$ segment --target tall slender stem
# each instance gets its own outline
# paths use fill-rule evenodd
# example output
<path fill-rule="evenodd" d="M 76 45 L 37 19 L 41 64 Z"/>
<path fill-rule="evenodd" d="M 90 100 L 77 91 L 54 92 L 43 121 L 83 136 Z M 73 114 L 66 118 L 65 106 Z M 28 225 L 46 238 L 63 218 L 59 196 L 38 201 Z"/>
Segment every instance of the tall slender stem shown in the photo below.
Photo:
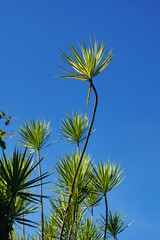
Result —
<path fill-rule="evenodd" d="M 108 224 L 108 209 L 107 198 L 106 193 L 104 196 L 105 200 L 106 214 L 106 220 L 105 229 L 104 236 L 104 240 L 106 239 L 107 230 Z"/>
<path fill-rule="evenodd" d="M 59 240 L 62 240 L 63 232 L 66 219 L 69 209 L 70 205 L 73 192 L 76 179 L 81 163 L 86 149 L 89 138 L 91 131 L 95 116 L 98 100 L 98 97 L 97 92 L 92 82 L 92 79 L 90 79 L 90 83 L 92 88 L 93 88 L 95 95 L 95 102 L 94 109 L 93 113 L 92 118 L 88 132 L 85 142 L 82 152 L 77 168 L 74 176 L 73 182 L 71 187 L 71 191 L 69 196 L 67 205 L 63 220 L 62 227 L 61 225 L 61 230 Z"/>
<path fill-rule="evenodd" d="M 25 240 L 25 234 L 24 221 L 24 214 L 22 209 L 22 219 L 23 217 L 22 225 L 22 229 L 23 239 Z"/>
<path fill-rule="evenodd" d="M 42 234 L 42 240 L 44 239 L 44 219 L 43 216 L 44 218 L 43 211 L 43 207 L 42 192 L 42 179 L 40 178 L 40 200 L 41 212 L 41 220 Z M 40 154 L 38 149 L 37 151 L 37 157 L 38 163 L 39 173 L 39 177 L 43 176 L 42 175 L 41 172 L 40 158 Z"/>
<path fill-rule="evenodd" d="M 74 236 L 74 240 L 76 240 L 77 234 L 77 219 L 78 215 L 77 217 L 78 213 L 78 206 L 76 203 L 75 208 L 75 223 Z"/>

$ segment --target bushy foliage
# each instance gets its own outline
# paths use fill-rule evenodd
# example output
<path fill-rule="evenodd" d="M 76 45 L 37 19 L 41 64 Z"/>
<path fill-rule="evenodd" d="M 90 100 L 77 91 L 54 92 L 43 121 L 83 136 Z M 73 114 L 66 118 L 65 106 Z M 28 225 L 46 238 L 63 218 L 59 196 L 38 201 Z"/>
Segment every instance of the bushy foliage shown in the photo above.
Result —
<path fill-rule="evenodd" d="M 117 240 L 117 235 L 124 231 L 130 225 L 125 222 L 126 218 L 123 214 L 116 211 L 112 213 L 108 204 L 108 193 L 117 187 L 123 180 L 123 169 L 121 169 L 120 164 L 111 163 L 110 160 L 102 161 L 93 161 L 91 156 L 86 154 L 87 145 L 90 135 L 94 133 L 92 129 L 98 101 L 98 94 L 92 80 L 105 69 L 113 58 L 112 50 L 104 57 L 106 46 L 103 42 L 98 43 L 96 39 L 93 44 L 91 38 L 88 48 L 84 41 L 80 46 L 80 54 L 71 43 L 69 49 L 72 56 L 61 51 L 62 60 L 69 65 L 70 69 L 61 68 L 66 74 L 59 77 L 72 78 L 89 83 L 89 90 L 87 100 L 87 107 L 90 99 L 91 88 L 94 92 L 95 96 L 95 103 L 90 125 L 88 115 L 74 112 L 71 117 L 68 113 L 62 120 L 59 132 L 63 140 L 73 143 L 76 146 L 71 155 L 67 153 L 58 159 L 54 170 L 55 177 L 52 186 L 52 196 L 50 199 L 50 213 L 49 217 L 45 216 L 43 206 L 43 200 L 44 196 L 42 190 L 43 180 L 49 176 L 49 173 L 43 173 L 41 167 L 41 161 L 45 158 L 40 158 L 40 151 L 45 148 L 53 144 L 47 144 L 51 134 L 50 122 L 46 122 L 39 119 L 37 121 L 33 120 L 23 123 L 18 132 L 18 141 L 21 146 L 26 148 L 23 153 L 17 148 L 10 157 L 7 157 L 4 151 L 0 159 L 0 235 L 2 240 L 13 239 L 49 240 L 53 239 L 66 240 L 93 240 L 108 239 L 110 236 Z M 33 214 L 40 204 L 41 208 L 41 223 L 38 224 L 27 218 L 28 215 Z M 36 227 L 37 237 L 26 236 L 25 231 L 25 225 L 32 227 Z M 105 203 L 103 210 L 100 214 L 99 218 L 95 219 L 95 211 L 98 205 Z M 0 146 L 5 150 L 5 144 L 2 139 L 4 133 L 1 129 L 0 136 Z M 22 233 L 18 234 L 16 223 L 22 224 Z M 39 187 L 41 194 L 35 194 L 33 189 Z M 39 168 L 39 177 L 35 176 L 34 169 Z M 33 158 L 35 151 L 37 154 L 37 163 L 35 163 Z M 1 110 L 0 119 L 5 117 L 5 113 Z M 6 119 L 6 125 L 9 124 L 10 117 Z M 84 145 L 81 150 L 80 146 L 84 141 Z"/>

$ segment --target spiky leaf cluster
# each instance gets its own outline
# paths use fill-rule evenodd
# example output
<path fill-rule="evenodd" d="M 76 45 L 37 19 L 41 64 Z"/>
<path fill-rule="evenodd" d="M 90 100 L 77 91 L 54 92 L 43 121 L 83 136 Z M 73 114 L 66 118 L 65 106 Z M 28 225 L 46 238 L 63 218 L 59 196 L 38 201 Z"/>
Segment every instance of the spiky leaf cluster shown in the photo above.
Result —
<path fill-rule="evenodd" d="M 78 144 L 84 141 L 86 138 L 87 133 L 88 129 L 88 118 L 86 114 L 83 116 L 82 114 L 78 114 L 75 112 L 73 112 L 73 114 L 72 119 L 68 113 L 66 120 L 64 117 L 62 120 L 60 128 L 60 134 L 64 140 L 74 143 Z"/>
<path fill-rule="evenodd" d="M 98 43 L 98 42 L 95 38 L 94 44 L 92 44 L 92 41 L 90 37 L 90 43 L 88 47 L 86 45 L 84 41 L 84 39 L 82 44 L 83 45 L 79 44 L 80 50 L 80 54 L 72 44 L 70 44 L 69 48 L 71 55 L 71 57 L 67 54 L 65 52 L 61 51 L 61 56 L 63 61 L 73 69 L 75 71 L 70 71 L 63 68 L 60 68 L 65 72 L 67 74 L 59 77 L 68 78 L 72 78 L 84 81 L 88 81 L 88 80 L 92 79 L 105 69 L 108 64 L 109 64 L 113 57 L 113 53 L 112 55 L 113 50 L 110 50 L 106 57 L 102 60 L 106 48 L 106 44 L 107 43 L 103 44 L 103 41 Z"/>
<path fill-rule="evenodd" d="M 39 185 L 39 180 L 47 177 L 49 175 L 46 173 L 39 177 L 29 179 L 30 176 L 36 168 L 38 164 L 32 165 L 33 156 L 27 156 L 25 151 L 22 155 L 20 151 L 19 152 L 16 148 L 11 157 L 7 159 L 6 155 L 3 151 L 3 155 L 0 160 L 0 184 L 1 188 L 0 195 L 0 210 L 1 208 L 0 215 L 1 213 L 0 220 L 0 233 L 3 228 L 7 231 L 11 228 L 14 222 L 22 223 L 23 221 L 27 225 L 32 225 L 33 227 L 34 222 L 22 217 L 22 209 L 24 215 L 28 214 L 36 208 L 28 208 L 29 204 L 34 202 L 34 204 L 38 202 L 39 195 L 32 193 L 30 189 Z"/>
<path fill-rule="evenodd" d="M 20 140 L 19 141 L 22 146 L 30 149 L 31 153 L 41 149 L 43 149 L 51 134 L 50 122 L 46 123 L 45 121 L 41 121 L 39 118 L 36 122 L 33 120 L 32 120 L 27 123 L 28 122 L 24 122 L 24 126 L 20 128 L 19 132 L 18 132 L 20 136 Z"/>
<path fill-rule="evenodd" d="M 109 212 L 108 225 L 108 229 L 107 231 L 109 235 L 110 236 L 111 236 L 116 240 L 117 240 L 117 235 L 124 231 L 127 228 L 132 224 L 130 223 L 126 224 L 126 215 L 121 214 L 123 213 L 113 212 L 113 214 L 110 210 Z"/>

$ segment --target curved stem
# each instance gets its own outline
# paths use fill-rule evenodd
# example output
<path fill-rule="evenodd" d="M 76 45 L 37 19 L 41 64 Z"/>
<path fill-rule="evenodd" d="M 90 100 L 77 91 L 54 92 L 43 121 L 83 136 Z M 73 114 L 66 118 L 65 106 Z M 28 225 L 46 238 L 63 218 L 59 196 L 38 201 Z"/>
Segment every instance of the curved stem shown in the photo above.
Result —
<path fill-rule="evenodd" d="M 24 217 L 23 208 L 22 211 L 22 220 L 23 218 L 22 225 L 22 231 L 23 239 L 25 240 L 25 234 L 24 221 Z"/>
<path fill-rule="evenodd" d="M 76 179 L 81 163 L 86 149 L 89 138 L 91 131 L 95 116 L 98 100 L 98 97 L 97 92 L 92 82 L 92 80 L 90 80 L 90 84 L 94 91 L 95 95 L 95 102 L 94 109 L 93 113 L 92 118 L 88 132 L 85 142 L 82 152 L 77 168 L 74 176 L 73 182 L 71 187 L 71 191 L 69 196 L 67 205 L 63 220 L 62 227 L 61 225 L 61 230 L 59 240 L 62 240 L 62 237 L 65 223 L 66 219 L 69 209 L 70 205 L 73 192 Z"/>
<path fill-rule="evenodd" d="M 42 240 L 44 239 L 44 220 L 43 215 L 44 217 L 43 212 L 43 207 L 42 192 L 42 179 L 40 178 L 40 199 L 41 211 L 41 220 L 42 234 Z M 38 163 L 39 173 L 39 177 L 43 176 L 42 175 L 41 172 L 40 158 L 40 154 L 38 149 L 37 151 L 37 157 Z"/>
<path fill-rule="evenodd" d="M 108 222 L 108 209 L 107 198 L 106 193 L 104 196 L 105 200 L 106 214 L 106 220 L 105 229 L 104 236 L 104 240 L 106 239 L 107 230 Z"/>
<path fill-rule="evenodd" d="M 74 240 L 76 240 L 77 234 L 77 219 L 78 215 L 77 217 L 78 213 L 78 206 L 76 203 L 75 210 L 75 223 L 74 236 Z"/>

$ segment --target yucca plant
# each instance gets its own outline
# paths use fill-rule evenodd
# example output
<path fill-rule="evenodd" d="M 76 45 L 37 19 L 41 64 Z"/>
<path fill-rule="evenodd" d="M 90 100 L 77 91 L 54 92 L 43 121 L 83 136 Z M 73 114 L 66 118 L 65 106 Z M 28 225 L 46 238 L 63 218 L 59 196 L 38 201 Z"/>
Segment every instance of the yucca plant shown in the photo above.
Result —
<path fill-rule="evenodd" d="M 130 223 L 125 223 L 126 219 L 126 214 L 125 217 L 122 213 L 114 212 L 112 214 L 110 210 L 109 212 L 108 225 L 108 229 L 107 231 L 109 235 L 109 236 L 113 237 L 114 240 L 118 240 L 117 235 L 124 231 L 127 228 L 132 224 Z"/>
<path fill-rule="evenodd" d="M 122 174 L 123 174 L 123 170 L 120 170 L 120 165 L 119 163 L 116 167 L 116 164 L 111 164 L 110 161 L 107 162 L 103 164 L 101 160 L 100 163 L 100 164 L 94 166 L 91 175 L 92 182 L 95 187 L 97 195 L 98 193 L 101 198 L 103 198 L 104 196 L 105 202 L 106 214 L 105 219 L 106 221 L 104 233 L 104 239 L 106 239 L 107 228 L 108 222 L 108 208 L 107 197 L 107 193 L 116 187 L 122 182 L 123 178 L 121 178 Z"/>
<path fill-rule="evenodd" d="M 50 137 L 51 133 L 50 122 L 46 123 L 45 121 L 41 121 L 39 118 L 36 123 L 34 120 L 32 120 L 27 123 L 28 122 L 24 122 L 24 126 L 19 128 L 21 129 L 18 131 L 20 138 L 19 142 L 20 142 L 21 145 L 29 149 L 31 153 L 37 152 L 38 167 L 39 171 L 39 176 L 41 177 L 42 174 L 40 160 L 40 150 L 41 150 L 46 147 L 47 147 L 46 144 Z M 43 196 L 42 189 L 42 181 L 40 178 L 40 196 L 41 214 L 41 218 L 42 236 L 42 240 L 44 239 L 44 222 L 43 205 L 42 194 Z"/>
<path fill-rule="evenodd" d="M 46 173 L 41 175 L 41 177 L 37 177 L 32 179 L 27 179 L 34 171 L 38 164 L 32 165 L 33 156 L 31 154 L 28 158 L 25 151 L 22 155 L 20 151 L 19 152 L 16 148 L 12 156 L 8 160 L 4 152 L 0 160 L 0 186 L 3 188 L 0 192 L 0 210 L 1 208 L 0 215 L 0 229 L 1 239 L 9 239 L 9 233 L 11 234 L 12 229 L 15 222 L 27 225 L 32 226 L 36 226 L 34 222 L 23 217 L 22 212 L 23 209 L 23 214 L 25 215 L 29 213 L 29 209 L 25 208 L 29 203 L 37 203 L 38 201 L 39 195 L 33 193 L 29 190 L 34 187 L 37 186 L 39 181 L 47 177 L 49 175 Z M 23 202 L 23 204 L 18 204 L 18 202 Z"/>
<path fill-rule="evenodd" d="M 21 210 L 22 214 L 22 218 L 24 218 L 24 215 L 30 214 L 32 212 L 33 214 L 36 208 L 36 206 L 30 206 L 30 202 L 29 201 L 25 201 L 22 199 L 17 197 L 15 202 L 15 206 L 16 212 L 20 212 Z M 4 163 L 4 167 L 7 172 L 9 166 L 10 169 L 14 168 L 13 167 L 12 159 L 13 158 L 9 157 L 7 162 L 7 166 L 5 162 Z M 22 234 L 24 240 L 25 238 L 25 233 L 24 224 L 24 220 L 22 223 Z M 25 158 L 23 162 L 23 164 L 22 168 L 26 165 L 27 159 Z M 30 175 L 29 174 L 26 180 L 25 178 L 25 181 L 28 180 L 30 176 L 31 174 L 30 172 Z M 30 166 L 31 169 L 32 165 L 32 163 Z M 28 190 L 29 192 L 32 190 Z"/>
<path fill-rule="evenodd" d="M 63 222 L 59 239 L 61 240 L 62 238 L 65 221 L 69 208 L 75 183 L 76 178 L 85 152 L 91 131 L 95 116 L 98 101 L 98 97 L 96 89 L 93 83 L 93 78 L 97 76 L 101 71 L 103 71 L 113 58 L 112 49 L 104 59 L 103 60 L 103 56 L 106 48 L 106 44 L 103 45 L 103 42 L 98 43 L 95 38 L 94 45 L 93 47 L 92 42 L 90 38 L 90 43 L 88 49 L 83 39 L 83 45 L 80 45 L 79 43 L 80 51 L 82 53 L 78 53 L 78 51 L 71 43 L 69 48 L 71 55 L 71 56 L 62 51 L 61 50 L 61 54 L 62 60 L 73 70 L 68 70 L 64 68 L 60 68 L 67 74 L 59 77 L 64 78 L 71 78 L 84 81 L 89 82 L 89 89 L 87 101 L 87 106 L 88 106 L 91 90 L 92 89 L 93 89 L 95 96 L 95 103 L 92 117 L 88 132 L 79 162 L 73 181 L 71 190 L 70 194 L 68 198 L 68 202 Z"/>

